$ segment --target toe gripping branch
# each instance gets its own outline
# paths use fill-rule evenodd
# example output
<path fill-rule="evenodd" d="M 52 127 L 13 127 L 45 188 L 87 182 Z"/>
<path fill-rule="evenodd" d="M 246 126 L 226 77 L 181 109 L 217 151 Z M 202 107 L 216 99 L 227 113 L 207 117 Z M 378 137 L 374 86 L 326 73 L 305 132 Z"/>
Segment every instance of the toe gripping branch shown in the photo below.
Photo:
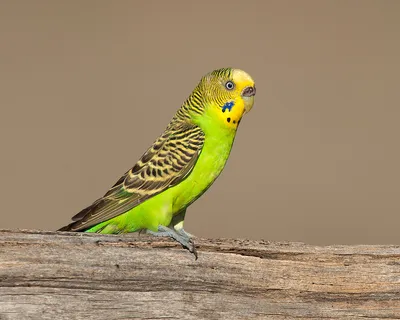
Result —
<path fill-rule="evenodd" d="M 186 249 L 194 255 L 196 261 L 198 258 L 197 251 L 193 240 L 191 236 L 182 229 L 178 231 L 175 231 L 175 230 L 165 226 L 159 225 L 158 227 L 158 231 L 156 232 L 149 230 L 145 231 L 148 233 L 154 236 L 165 237 L 169 237 L 180 243 L 182 247 Z"/>

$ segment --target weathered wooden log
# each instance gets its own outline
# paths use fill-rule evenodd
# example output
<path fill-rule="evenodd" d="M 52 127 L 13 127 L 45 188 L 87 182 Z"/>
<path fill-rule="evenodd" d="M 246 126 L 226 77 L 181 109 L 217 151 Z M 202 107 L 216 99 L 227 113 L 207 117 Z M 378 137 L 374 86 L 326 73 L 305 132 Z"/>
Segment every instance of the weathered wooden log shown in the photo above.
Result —
<path fill-rule="evenodd" d="M 92 234 L 31 231 L 15 231 L 1 230 L 0 235 L 0 319 L 221 319 L 400 319 L 400 246 L 385 245 L 329 246 L 324 247 L 312 246 L 299 243 L 274 243 L 266 241 L 196 239 L 200 258 L 196 262 L 192 255 L 171 240 L 133 234 L 113 236 Z"/>

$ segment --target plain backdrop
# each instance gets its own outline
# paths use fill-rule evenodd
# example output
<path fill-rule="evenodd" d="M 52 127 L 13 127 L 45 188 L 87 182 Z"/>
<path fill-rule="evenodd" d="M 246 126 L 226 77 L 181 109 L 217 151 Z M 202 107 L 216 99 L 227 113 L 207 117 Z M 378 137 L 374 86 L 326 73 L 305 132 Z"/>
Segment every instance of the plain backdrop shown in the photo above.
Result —
<path fill-rule="evenodd" d="M 0 158 L 1 228 L 22 228 L 54 230 L 68 223 L 73 215 L 105 193 L 125 171 L 131 167 L 164 129 L 178 108 L 205 73 L 220 67 L 234 67 L 246 70 L 256 80 L 257 94 L 254 108 L 242 121 L 229 161 L 223 173 L 207 193 L 189 208 L 185 222 L 186 230 L 200 237 L 224 237 L 300 241 L 316 244 L 399 243 L 400 207 L 400 88 L 400 1 L 351 0 L 347 1 L 235 1 L 99 1 L 27 1 L 0 1 Z"/>

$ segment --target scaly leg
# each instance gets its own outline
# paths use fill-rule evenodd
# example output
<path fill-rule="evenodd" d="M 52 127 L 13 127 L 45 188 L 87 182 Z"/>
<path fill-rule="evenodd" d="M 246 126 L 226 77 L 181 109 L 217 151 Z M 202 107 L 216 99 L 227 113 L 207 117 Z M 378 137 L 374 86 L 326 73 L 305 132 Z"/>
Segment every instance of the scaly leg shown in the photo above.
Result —
<path fill-rule="evenodd" d="M 178 214 L 173 217 L 169 227 L 174 229 L 176 232 L 182 236 L 187 238 L 190 239 L 194 238 L 194 235 L 191 234 L 185 231 L 183 227 L 184 220 L 186 212 L 186 209 L 183 210 L 178 213 Z"/>

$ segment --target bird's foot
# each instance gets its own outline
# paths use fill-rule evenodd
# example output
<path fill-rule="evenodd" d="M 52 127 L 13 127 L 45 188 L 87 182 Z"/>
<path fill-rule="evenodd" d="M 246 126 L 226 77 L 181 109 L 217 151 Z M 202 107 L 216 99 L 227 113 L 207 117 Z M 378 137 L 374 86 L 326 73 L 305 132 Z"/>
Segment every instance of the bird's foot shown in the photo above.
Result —
<path fill-rule="evenodd" d="M 175 229 L 176 232 L 180 235 L 189 239 L 191 239 L 195 238 L 195 236 L 187 232 L 182 228 L 178 229 Z"/>
<path fill-rule="evenodd" d="M 195 260 L 197 260 L 198 256 L 197 255 L 197 251 L 193 240 L 189 235 L 188 233 L 184 232 L 185 233 L 178 232 L 172 229 L 165 226 L 159 225 L 158 227 L 158 231 L 156 232 L 150 230 L 146 230 L 146 233 L 150 234 L 154 236 L 168 237 L 172 238 L 181 244 L 181 245 L 195 256 Z"/>

